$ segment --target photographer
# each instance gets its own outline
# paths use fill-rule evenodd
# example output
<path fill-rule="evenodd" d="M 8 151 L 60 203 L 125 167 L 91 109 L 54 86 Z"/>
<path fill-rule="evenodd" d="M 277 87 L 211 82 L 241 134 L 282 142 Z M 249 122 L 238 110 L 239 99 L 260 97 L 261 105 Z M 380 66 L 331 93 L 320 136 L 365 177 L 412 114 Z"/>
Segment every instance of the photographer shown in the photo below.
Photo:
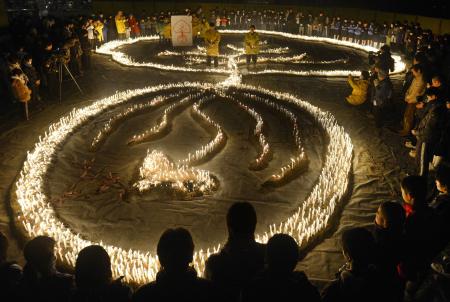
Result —
<path fill-rule="evenodd" d="M 360 105 L 364 103 L 367 99 L 367 96 L 369 88 L 369 72 L 364 70 L 361 73 L 360 78 L 356 81 L 350 74 L 348 77 L 348 81 L 353 90 L 352 89 L 352 93 L 350 96 L 346 97 L 346 100 L 352 105 Z"/>
<path fill-rule="evenodd" d="M 385 45 L 383 45 L 378 53 L 369 53 L 369 64 L 373 66 L 377 66 L 378 69 L 385 71 L 386 74 L 389 74 L 389 72 L 393 72 L 395 69 L 395 62 L 391 55 L 389 46 Z"/>

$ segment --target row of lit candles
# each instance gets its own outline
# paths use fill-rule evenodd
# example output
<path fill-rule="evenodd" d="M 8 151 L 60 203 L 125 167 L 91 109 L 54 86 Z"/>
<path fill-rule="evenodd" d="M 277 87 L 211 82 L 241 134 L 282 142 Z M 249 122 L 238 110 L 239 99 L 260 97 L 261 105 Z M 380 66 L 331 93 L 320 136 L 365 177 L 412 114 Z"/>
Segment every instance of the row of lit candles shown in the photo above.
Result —
<path fill-rule="evenodd" d="M 158 36 L 143 36 L 141 37 L 124 40 L 116 40 L 108 42 L 96 49 L 96 53 L 111 55 L 114 61 L 127 66 L 146 67 L 150 67 L 167 71 L 203 72 L 229 74 L 234 71 L 224 68 L 198 68 L 170 65 L 152 62 L 136 62 L 124 53 L 116 49 L 121 46 L 134 43 L 141 41 L 157 40 Z M 301 76 L 316 76 L 339 77 L 351 75 L 357 76 L 361 73 L 356 70 L 310 70 L 306 71 L 286 70 L 267 69 L 249 72 L 249 74 L 279 74 Z M 365 45 L 365 46 L 347 41 L 343 41 L 330 38 L 312 37 L 273 31 L 259 31 L 260 33 L 282 37 L 289 39 L 306 41 L 323 42 L 353 48 L 367 52 L 375 52 L 379 49 Z M 400 56 L 392 55 L 395 62 L 394 73 L 399 73 L 404 71 L 406 67 Z M 245 34 L 247 31 L 237 30 L 224 30 L 220 32 L 227 34 Z M 241 49 L 231 45 L 235 49 L 242 51 Z M 273 51 L 284 51 L 281 48 Z M 198 49 L 202 51 L 203 47 Z"/>
<path fill-rule="evenodd" d="M 16 185 L 16 197 L 21 209 L 19 219 L 30 237 L 44 234 L 55 237 L 58 259 L 74 266 L 78 251 L 90 244 L 100 244 L 106 248 L 112 260 L 113 274 L 116 277 L 124 275 L 126 281 L 142 284 L 154 279 L 159 268 L 158 258 L 148 252 L 125 249 L 101 242 L 94 242 L 84 239 L 81 235 L 73 233 L 57 216 L 45 193 L 46 176 L 59 148 L 73 131 L 93 117 L 112 107 L 138 96 L 156 92 L 164 93 L 168 90 L 176 88 L 183 89 L 189 87 L 201 90 L 224 87 L 205 84 L 187 82 L 178 84 L 170 84 L 125 91 L 94 102 L 86 107 L 75 109 L 50 127 L 35 145 L 34 149 L 28 153 Z M 283 102 L 292 103 L 309 112 L 326 131 L 329 139 L 325 160 L 317 183 L 305 201 L 299 202 L 300 206 L 295 213 L 284 221 L 270 226 L 267 232 L 258 235 L 257 239 L 264 243 L 275 233 L 282 232 L 291 234 L 302 247 L 314 236 L 325 229 L 337 205 L 341 200 L 347 189 L 353 148 L 350 138 L 343 128 L 337 124 L 332 115 L 290 94 L 279 93 L 259 87 L 238 84 L 234 87 L 252 93 L 265 94 Z M 204 268 L 205 261 L 211 253 L 218 251 L 219 246 L 205 250 L 196 251 L 192 265 L 201 273 Z"/>

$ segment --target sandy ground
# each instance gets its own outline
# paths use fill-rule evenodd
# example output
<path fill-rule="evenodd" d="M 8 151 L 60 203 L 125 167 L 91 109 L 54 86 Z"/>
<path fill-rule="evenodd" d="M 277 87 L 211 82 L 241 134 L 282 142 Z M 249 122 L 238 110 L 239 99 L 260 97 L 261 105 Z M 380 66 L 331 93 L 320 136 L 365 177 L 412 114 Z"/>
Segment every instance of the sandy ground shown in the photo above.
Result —
<path fill-rule="evenodd" d="M 152 250 L 154 241 L 165 227 L 179 225 L 192 229 L 197 247 L 204 247 L 213 242 L 221 242 L 226 236 L 224 217 L 227 208 L 233 200 L 250 200 L 256 205 L 259 217 L 258 230 L 264 230 L 269 222 L 278 220 L 294 210 L 299 196 L 305 196 L 314 183 L 321 163 L 323 139 L 312 127 L 306 127 L 308 142 L 308 152 L 313 158 L 309 171 L 282 188 L 269 192 L 261 192 L 256 185 L 267 175 L 261 172 L 250 173 L 245 165 L 255 153 L 254 146 L 247 140 L 253 124 L 250 118 L 236 108 L 218 103 L 214 103 L 206 107 L 207 112 L 219 120 L 231 138 L 222 152 L 213 160 L 199 167 L 211 169 L 222 179 L 229 179 L 215 196 L 205 200 L 185 201 L 138 201 L 130 197 L 127 202 L 119 202 L 114 192 L 100 196 L 88 193 L 95 188 L 87 184 L 84 197 L 54 202 L 59 217 L 80 233 L 88 232 L 92 239 L 109 240 L 124 246 Z M 244 76 L 243 82 L 279 91 L 293 93 L 325 110 L 332 112 L 338 121 L 350 133 L 354 146 L 352 189 L 343 209 L 336 217 L 336 222 L 323 240 L 314 245 L 299 265 L 315 281 L 331 280 L 344 261 L 339 248 L 340 233 L 346 228 L 357 225 L 372 225 L 375 210 L 381 201 L 399 199 L 398 189 L 400 177 L 412 166 L 400 144 L 400 138 L 392 131 L 398 124 L 392 123 L 380 130 L 375 129 L 373 120 L 364 107 L 356 108 L 346 103 L 344 98 L 351 91 L 343 79 L 308 78 L 264 75 L 255 77 Z M 10 191 L 28 149 L 32 147 L 38 136 L 45 131 L 48 125 L 73 107 L 88 104 L 95 99 L 109 95 L 116 91 L 163 83 L 172 83 L 186 80 L 215 82 L 224 80 L 224 76 L 165 72 L 142 68 L 129 68 L 120 66 L 104 56 L 93 55 L 94 68 L 78 81 L 84 89 L 84 95 L 79 95 L 70 81 L 64 83 L 64 99 L 62 103 L 48 103 L 43 111 L 34 110 L 30 121 L 25 122 L 17 111 L 0 116 L 0 192 L 3 202 L 0 208 L 0 230 L 6 233 L 11 240 L 10 257 L 24 263 L 19 248 L 23 243 L 18 240 L 11 219 L 14 215 L 10 206 Z M 49 176 L 49 191 L 56 199 L 75 182 L 84 160 L 95 157 L 94 169 L 102 173 L 113 172 L 121 174 L 121 181 L 129 183 L 147 148 L 158 146 L 168 151 L 178 150 L 169 154 L 175 158 L 194 146 L 193 142 L 205 142 L 211 137 L 194 122 L 187 111 L 177 117 L 176 126 L 170 134 L 160 140 L 130 147 L 123 143 L 125 137 L 137 128 L 143 128 L 154 123 L 160 111 L 155 111 L 148 115 L 139 116 L 122 125 L 103 145 L 94 157 L 86 148 L 85 136 L 94 133 L 98 123 L 92 122 L 75 134 L 58 155 L 58 161 Z M 261 113 L 269 122 L 276 155 L 268 170 L 273 169 L 290 152 L 288 135 L 284 124 L 270 111 L 261 109 Z M 190 131 L 195 139 L 186 139 L 186 131 Z M 236 160 L 238 152 L 246 155 Z M 223 168 L 223 162 L 228 163 L 229 169 Z M 168 215 L 159 215 L 159 210 Z M 395 84 L 398 89 L 399 83 L 396 79 Z"/>

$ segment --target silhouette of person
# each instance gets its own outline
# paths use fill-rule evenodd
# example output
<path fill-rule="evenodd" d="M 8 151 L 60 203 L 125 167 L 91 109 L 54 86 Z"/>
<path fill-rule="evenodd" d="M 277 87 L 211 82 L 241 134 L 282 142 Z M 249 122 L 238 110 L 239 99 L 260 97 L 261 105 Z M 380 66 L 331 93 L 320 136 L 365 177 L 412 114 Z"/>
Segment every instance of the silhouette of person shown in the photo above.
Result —
<path fill-rule="evenodd" d="M 24 255 L 26 262 L 23 272 L 23 278 L 21 286 L 21 292 L 24 301 L 48 302 L 59 301 L 70 301 L 70 294 L 73 289 L 73 276 L 58 272 L 56 268 L 56 258 L 54 252 L 56 242 L 51 237 L 45 236 L 39 236 L 26 243 L 24 250 Z"/>
<path fill-rule="evenodd" d="M 131 289 L 122 283 L 120 278 L 116 280 L 112 279 L 111 263 L 110 258 L 106 251 L 103 247 L 97 245 L 93 245 L 82 249 L 78 255 L 75 268 L 75 275 L 76 289 L 73 295 L 72 302 L 97 301 L 124 302 L 131 301 Z"/>
<path fill-rule="evenodd" d="M 255 210 L 251 204 L 247 202 L 236 202 L 230 208 L 227 213 L 228 241 L 219 253 L 210 256 L 206 263 L 205 272 L 205 277 L 213 282 L 228 301 L 237 300 L 242 289 L 252 279 L 264 268 L 265 249 L 265 245 L 257 243 L 255 240 L 254 234 L 257 222 L 257 218 Z"/>
<path fill-rule="evenodd" d="M 194 245 L 191 235 L 185 228 L 177 228 L 175 229 L 169 229 L 164 232 L 160 238 L 157 248 L 157 253 L 161 265 L 161 269 L 158 273 L 155 281 L 141 287 L 133 296 L 133 301 L 137 302 L 146 301 L 195 301 L 199 302 L 208 301 L 217 301 L 217 297 L 214 297 L 214 291 L 212 285 L 209 281 L 198 277 L 196 270 L 188 265 L 193 261 Z"/>
<path fill-rule="evenodd" d="M 268 268 L 258 275 L 242 293 L 242 302 L 286 301 L 306 301 L 313 302 L 321 300 L 318 290 L 310 283 L 305 273 L 300 271 L 294 271 L 299 258 L 299 248 L 295 240 L 290 236 L 286 234 L 276 234 L 267 242 L 267 253 L 266 253 Z"/>
<path fill-rule="evenodd" d="M 20 282 L 22 278 L 22 269 L 17 263 L 7 260 L 7 255 L 9 244 L 9 242 L 7 238 L 4 234 L 0 232 L 0 289 L 0 297 L 2 301 L 12 301 L 17 300 L 18 296 L 18 290 Z"/>

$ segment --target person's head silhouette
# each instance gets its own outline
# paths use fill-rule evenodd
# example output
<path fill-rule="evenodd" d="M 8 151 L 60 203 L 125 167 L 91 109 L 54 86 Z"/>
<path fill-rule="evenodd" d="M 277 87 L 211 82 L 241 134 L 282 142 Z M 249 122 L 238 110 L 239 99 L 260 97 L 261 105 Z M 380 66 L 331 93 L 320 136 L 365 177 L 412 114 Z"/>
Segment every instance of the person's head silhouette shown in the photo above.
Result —
<path fill-rule="evenodd" d="M 349 229 L 343 232 L 341 240 L 342 240 L 342 250 L 344 255 L 348 261 L 355 265 L 364 267 L 372 263 L 375 243 L 372 234 L 366 229 L 362 227 L 357 227 L 355 228 Z"/>
<path fill-rule="evenodd" d="M 161 265 L 164 270 L 168 272 L 182 272 L 187 270 L 193 259 L 194 245 L 191 235 L 185 228 L 178 228 L 174 229 L 167 229 L 161 236 L 157 246 L 157 254 Z"/>
<path fill-rule="evenodd" d="M 292 272 L 295 268 L 299 258 L 299 248 L 297 242 L 290 236 L 286 234 L 276 234 L 270 238 L 267 244 L 267 260 L 269 271 L 276 274 L 288 274 Z"/>
<path fill-rule="evenodd" d="M 54 254 L 54 250 L 56 242 L 53 238 L 46 236 L 38 236 L 28 242 L 27 243 L 24 248 L 24 256 L 26 260 L 26 265 L 31 268 L 38 272 L 42 275 L 46 276 L 51 275 L 56 271 L 55 264 L 56 258 Z"/>
<path fill-rule="evenodd" d="M 229 239 L 253 239 L 255 230 L 256 229 L 257 219 L 256 213 L 254 207 L 250 203 L 246 202 L 235 202 L 229 209 L 227 215 L 227 224 L 229 235 Z"/>
<path fill-rule="evenodd" d="M 112 275 L 110 257 L 104 248 L 98 245 L 91 245 L 81 250 L 78 255 L 75 267 L 75 274 L 76 284 L 79 289 L 86 288 L 97 288 L 109 284 L 112 279 Z"/>

